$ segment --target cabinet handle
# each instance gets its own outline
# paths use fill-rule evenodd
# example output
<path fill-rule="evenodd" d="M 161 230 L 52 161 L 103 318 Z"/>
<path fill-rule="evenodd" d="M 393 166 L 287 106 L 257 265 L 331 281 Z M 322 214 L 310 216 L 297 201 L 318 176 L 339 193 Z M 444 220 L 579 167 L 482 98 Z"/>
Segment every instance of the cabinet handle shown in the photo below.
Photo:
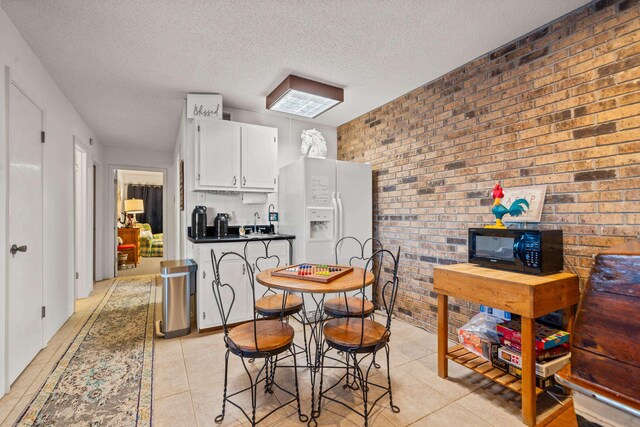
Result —
<path fill-rule="evenodd" d="M 206 318 L 206 312 L 203 312 L 202 315 L 203 320 L 207 319 Z"/>
<path fill-rule="evenodd" d="M 235 186 L 237 181 L 236 176 L 234 176 L 233 179 L 233 185 Z"/>
<path fill-rule="evenodd" d="M 243 176 L 243 186 L 247 185 L 246 184 L 246 177 Z"/>
<path fill-rule="evenodd" d="M 203 279 L 206 278 L 206 271 L 203 271 Z"/>
<path fill-rule="evenodd" d="M 200 179 L 200 174 L 198 174 L 200 173 L 196 174 L 196 180 L 199 181 Z"/>
<path fill-rule="evenodd" d="M 242 274 L 245 275 L 246 269 L 245 270 L 245 265 L 243 262 L 242 267 Z"/>

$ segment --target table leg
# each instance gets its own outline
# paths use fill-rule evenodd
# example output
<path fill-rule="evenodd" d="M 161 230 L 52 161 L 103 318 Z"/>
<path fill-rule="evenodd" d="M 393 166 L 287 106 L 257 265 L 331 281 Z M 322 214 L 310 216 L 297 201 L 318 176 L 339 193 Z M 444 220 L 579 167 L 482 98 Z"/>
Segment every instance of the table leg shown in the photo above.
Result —
<path fill-rule="evenodd" d="M 564 330 L 570 333 L 570 347 L 573 343 L 574 333 L 574 328 L 576 312 L 577 305 L 572 305 L 563 309 Z M 568 387 L 563 387 L 563 392 L 567 395 L 572 395 L 572 390 Z"/>
<path fill-rule="evenodd" d="M 536 426 L 536 401 L 537 397 L 536 393 L 535 372 L 535 320 L 522 316 L 521 321 L 522 331 L 521 329 L 522 336 L 521 340 L 522 346 L 522 419 L 523 423 L 529 426 Z"/>
<path fill-rule="evenodd" d="M 316 403 L 318 399 L 317 392 L 318 380 L 322 359 L 322 354 L 324 342 L 323 331 L 324 303 L 325 294 L 318 294 L 310 293 L 309 295 L 316 305 L 316 310 L 312 319 L 308 317 L 306 310 L 303 310 L 306 325 L 309 325 L 308 346 L 310 364 L 311 400 L 311 417 L 309 421 L 309 426 L 317 426 L 317 418 L 319 414 L 319 406 L 316 410 Z M 315 354 L 311 353 L 315 348 Z"/>
<path fill-rule="evenodd" d="M 438 294 L 438 375 L 442 378 L 448 378 L 448 360 L 446 357 L 448 350 L 448 296 L 443 294 Z"/>
<path fill-rule="evenodd" d="M 573 331 L 575 322 L 576 310 L 576 305 L 572 305 L 563 309 L 564 321 L 565 325 L 564 326 L 566 331 L 570 333 L 570 343 L 574 342 L 573 341 Z"/>

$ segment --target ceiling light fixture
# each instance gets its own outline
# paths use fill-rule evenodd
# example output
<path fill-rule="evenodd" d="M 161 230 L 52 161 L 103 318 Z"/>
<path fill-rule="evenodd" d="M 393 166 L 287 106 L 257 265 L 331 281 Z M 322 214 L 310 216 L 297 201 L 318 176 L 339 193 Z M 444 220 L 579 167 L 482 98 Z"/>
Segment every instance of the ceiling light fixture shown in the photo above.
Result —
<path fill-rule="evenodd" d="M 340 88 L 293 75 L 289 75 L 283 82 L 266 97 L 266 105 L 267 109 L 310 118 L 314 118 L 340 103 L 344 101 L 344 90 Z"/>

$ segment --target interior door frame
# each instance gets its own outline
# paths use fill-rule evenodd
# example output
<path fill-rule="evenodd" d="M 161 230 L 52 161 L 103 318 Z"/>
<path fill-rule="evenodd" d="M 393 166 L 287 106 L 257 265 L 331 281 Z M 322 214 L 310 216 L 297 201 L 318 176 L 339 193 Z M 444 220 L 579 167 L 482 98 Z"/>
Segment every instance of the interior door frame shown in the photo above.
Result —
<path fill-rule="evenodd" d="M 169 230 L 168 216 L 168 211 L 169 207 L 167 197 L 168 168 L 161 168 L 144 166 L 116 165 L 111 164 L 108 168 L 109 172 L 109 183 L 112 187 L 108 194 L 111 194 L 108 211 L 110 212 L 111 221 L 113 221 L 113 243 L 112 247 L 109 251 L 113 256 L 111 257 L 113 277 L 118 277 L 117 248 L 118 228 L 114 218 L 120 217 L 121 212 L 118 212 L 116 200 L 117 198 L 117 171 L 135 171 L 158 172 L 163 173 L 163 230 Z M 163 231 L 163 242 L 165 245 L 162 259 L 166 259 L 166 246 L 167 240 L 166 231 Z"/>
<path fill-rule="evenodd" d="M 74 300 L 88 297 L 93 287 L 93 280 L 90 271 L 90 265 L 93 235 L 91 232 L 90 197 L 91 165 L 93 164 L 89 148 L 77 135 L 73 135 L 73 152 L 74 166 L 76 161 L 76 153 L 80 152 L 82 157 L 81 184 L 81 195 L 77 191 L 77 176 L 75 170 L 73 175 L 74 225 Z M 76 236 L 80 235 L 80 247 L 78 247 Z M 80 204 L 80 219 L 78 216 L 78 204 Z M 78 288 L 84 291 L 79 296 Z"/>
<path fill-rule="evenodd" d="M 26 83 L 13 73 L 10 67 L 5 66 L 4 98 L 5 102 L 3 119 L 5 124 L 4 145 L 4 156 L 6 160 L 5 177 L 6 189 L 3 202 L 5 208 L 3 213 L 4 219 L 4 238 L 8 248 L 9 224 L 10 174 L 9 170 L 10 158 L 9 154 L 10 134 L 9 112 L 10 108 L 10 89 L 12 84 L 41 111 L 42 122 L 41 129 L 46 135 L 47 127 L 47 112 L 42 103 Z M 8 293 L 9 289 L 8 283 L 9 279 L 9 253 L 7 249 L 2 258 L 3 262 L 0 266 L 4 268 L 4 276 L 0 282 L 0 306 L 4 307 L 4 315 L 0 316 L 0 387 L 3 393 L 8 393 L 11 384 L 9 382 L 8 327 L 9 297 Z M 43 252 L 41 265 L 42 271 L 42 305 L 44 305 L 44 250 Z M 43 211 L 42 220 L 42 232 L 41 241 L 44 249 L 44 191 L 42 191 L 42 202 Z M 44 334 L 44 323 L 47 318 L 42 318 L 42 348 L 46 344 Z M 41 186 L 44 187 L 44 173 L 41 173 Z M 42 163 L 44 163 L 44 147 L 43 150 Z"/>

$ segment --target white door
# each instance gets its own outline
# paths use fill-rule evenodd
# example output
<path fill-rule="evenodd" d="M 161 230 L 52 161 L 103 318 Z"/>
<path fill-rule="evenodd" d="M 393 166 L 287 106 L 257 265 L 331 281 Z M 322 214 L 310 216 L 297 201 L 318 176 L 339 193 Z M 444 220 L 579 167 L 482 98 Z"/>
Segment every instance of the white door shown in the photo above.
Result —
<path fill-rule="evenodd" d="M 265 189 L 272 190 L 276 188 L 277 164 L 277 129 L 262 126 L 242 124 L 242 187 L 246 188 Z"/>
<path fill-rule="evenodd" d="M 42 311 L 43 299 L 42 246 L 43 230 L 42 179 L 42 152 L 41 133 L 43 129 L 43 111 L 12 83 L 9 94 L 9 225 L 8 230 L 9 246 L 16 245 L 20 250 L 16 252 L 7 250 L 8 256 L 8 369 L 9 383 L 12 383 L 43 347 L 43 328 Z"/>
<path fill-rule="evenodd" d="M 230 189 L 238 188 L 240 184 L 240 126 L 236 123 L 220 120 L 201 120 L 196 123 L 197 143 L 196 151 L 197 155 L 196 163 L 197 167 L 196 180 L 196 188 L 201 189 L 217 188 Z"/>

